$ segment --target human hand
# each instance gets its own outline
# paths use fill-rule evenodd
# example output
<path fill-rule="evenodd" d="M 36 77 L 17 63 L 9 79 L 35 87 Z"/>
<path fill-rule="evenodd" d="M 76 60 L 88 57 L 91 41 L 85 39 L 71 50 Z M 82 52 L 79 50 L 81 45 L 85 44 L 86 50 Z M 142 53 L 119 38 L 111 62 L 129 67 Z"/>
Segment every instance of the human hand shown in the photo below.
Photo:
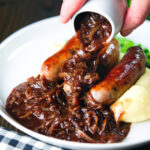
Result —
<path fill-rule="evenodd" d="M 121 32 L 122 35 L 125 36 L 129 34 L 135 29 L 142 24 L 145 20 L 150 11 L 150 0 L 132 0 L 131 5 L 128 9 L 126 14 L 125 17 L 123 25 Z"/>
<path fill-rule="evenodd" d="M 126 13 L 123 25 L 121 30 L 121 34 L 124 36 L 128 35 L 129 34 L 140 25 L 144 22 L 146 17 L 150 11 L 150 0 L 132 0 L 131 6 L 128 9 Z M 76 12 L 81 8 L 86 1 L 87 0 L 64 0 L 62 6 L 60 14 L 60 21 L 63 23 L 67 23 L 69 20 L 74 14 Z"/>

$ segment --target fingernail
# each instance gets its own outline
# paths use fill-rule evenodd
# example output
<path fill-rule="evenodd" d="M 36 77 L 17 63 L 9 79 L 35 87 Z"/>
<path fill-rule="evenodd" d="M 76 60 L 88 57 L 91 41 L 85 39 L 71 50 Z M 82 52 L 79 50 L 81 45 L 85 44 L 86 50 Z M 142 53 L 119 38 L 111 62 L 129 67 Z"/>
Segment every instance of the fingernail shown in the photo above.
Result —
<path fill-rule="evenodd" d="M 125 36 L 129 35 L 132 31 L 130 30 L 124 30 L 124 28 L 121 32 L 122 35 Z"/>

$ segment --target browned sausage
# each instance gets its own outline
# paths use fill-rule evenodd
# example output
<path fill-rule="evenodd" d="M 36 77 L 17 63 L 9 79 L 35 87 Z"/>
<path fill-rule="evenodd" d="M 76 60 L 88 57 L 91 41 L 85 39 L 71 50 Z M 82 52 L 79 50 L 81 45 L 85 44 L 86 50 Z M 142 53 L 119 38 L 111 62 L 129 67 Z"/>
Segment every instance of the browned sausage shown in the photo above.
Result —
<path fill-rule="evenodd" d="M 61 70 L 62 66 L 63 66 L 64 62 L 73 57 L 75 51 L 80 49 L 80 43 L 76 36 L 73 37 L 73 38 L 69 40 L 63 48 L 55 54 L 47 59 L 42 65 L 41 70 L 41 76 L 44 77 L 49 80 L 54 81 L 58 78 L 58 74 Z M 118 59 L 119 55 L 119 44 L 117 40 L 115 39 L 114 39 L 109 43 L 100 51 L 98 55 L 99 57 L 100 67 L 98 68 L 107 68 L 107 70 L 111 68 L 114 64 L 117 59 Z M 99 71 L 102 72 L 102 70 Z"/>
<path fill-rule="evenodd" d="M 63 66 L 64 62 L 73 57 L 74 52 L 79 49 L 80 49 L 80 44 L 79 40 L 75 37 L 74 37 L 70 40 L 69 40 L 63 48 L 55 54 L 47 59 L 42 65 L 41 70 L 41 76 L 44 77 L 49 80 L 54 81 L 58 78 L 58 74 L 61 70 L 62 66 Z M 104 71 L 104 67 L 105 68 L 108 70 L 113 67 L 114 63 L 115 64 L 119 57 L 119 44 L 117 40 L 115 39 L 114 39 L 106 45 L 98 54 L 99 60 L 99 64 L 100 64 L 99 68 L 103 68 L 99 70 L 100 74 L 101 72 L 106 72 L 106 70 Z"/>
<path fill-rule="evenodd" d="M 104 80 L 99 83 L 90 89 L 90 90 L 87 95 L 87 104 L 89 99 L 90 103 L 93 107 L 95 102 L 99 104 L 110 104 L 116 100 L 130 87 L 136 82 L 139 77 L 143 74 L 145 70 L 145 66 L 146 60 L 145 56 L 141 48 L 137 47 L 131 47 L 133 48 L 129 48 L 127 53 L 120 62 L 120 63 L 113 68 L 107 75 Z M 91 99 L 95 101 L 92 102 Z"/>
<path fill-rule="evenodd" d="M 58 73 L 60 72 L 63 65 L 65 61 L 71 58 L 72 58 L 72 56 L 76 53 L 74 52 L 80 48 L 80 44 L 78 39 L 74 36 L 73 38 L 68 41 L 62 49 L 52 56 L 47 59 L 42 65 L 41 70 L 41 74 L 42 78 L 43 76 L 47 79 L 53 81 L 55 81 L 58 77 Z"/>
<path fill-rule="evenodd" d="M 75 88 L 75 85 L 84 84 L 85 86 L 85 84 L 90 86 L 94 84 L 94 82 L 98 81 L 99 79 L 99 77 L 97 73 L 92 74 L 93 70 L 99 73 L 101 79 L 105 74 L 106 76 L 107 71 L 111 69 L 116 63 L 118 61 L 119 55 L 119 44 L 117 40 L 115 39 L 114 39 L 106 45 L 105 46 L 105 47 L 98 52 L 98 56 L 96 53 L 96 60 L 94 63 L 92 59 L 91 62 L 94 64 L 92 69 L 94 69 L 90 71 L 92 72 L 88 71 L 88 73 L 86 74 L 80 74 L 80 79 L 75 78 L 77 77 L 76 76 L 79 78 L 79 70 L 75 67 L 73 68 L 78 70 L 77 73 L 73 74 L 68 72 L 68 70 L 63 72 L 59 73 L 59 77 L 65 80 L 63 84 L 63 88 L 66 94 L 66 95 L 70 96 L 74 94 L 76 90 L 74 89 L 78 89 L 78 93 L 79 91 L 79 87 L 77 88 Z M 82 53 L 79 52 L 81 51 L 78 51 L 77 56 L 80 55 L 80 56 L 79 64 L 82 66 L 82 56 L 83 58 L 87 53 L 88 58 L 87 60 L 88 62 L 92 54 L 89 56 L 88 54 L 90 54 L 89 52 L 84 54 L 84 52 Z M 80 67 L 80 72 L 85 71 L 86 73 L 86 69 L 84 67 L 84 63 L 82 70 Z M 72 68 L 71 64 L 66 67 L 68 68 Z M 74 59 L 70 61 L 73 62 L 75 62 L 75 59 Z M 78 63 L 74 63 L 77 67 L 78 65 Z M 97 71 L 97 68 L 101 68 L 99 69 Z M 82 89 L 80 86 L 80 90 Z M 79 54 L 83 54 L 81 55 Z"/>
<path fill-rule="evenodd" d="M 98 71 L 100 74 L 100 75 L 104 74 L 104 75 L 109 72 L 111 68 L 118 62 L 120 51 L 119 52 L 120 47 L 119 43 L 115 38 L 107 44 L 105 46 L 98 54 L 99 60 L 99 64 Z"/>

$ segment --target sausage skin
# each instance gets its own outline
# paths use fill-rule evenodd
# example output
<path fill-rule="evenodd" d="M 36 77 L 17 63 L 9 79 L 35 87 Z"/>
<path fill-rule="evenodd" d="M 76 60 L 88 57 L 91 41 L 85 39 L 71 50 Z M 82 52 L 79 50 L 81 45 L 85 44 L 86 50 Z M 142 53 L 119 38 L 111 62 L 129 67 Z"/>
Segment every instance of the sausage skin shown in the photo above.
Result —
<path fill-rule="evenodd" d="M 63 48 L 55 54 L 47 59 L 46 59 L 42 65 L 41 70 L 41 77 L 45 77 L 48 80 L 53 81 L 57 80 L 58 76 L 58 74 L 61 70 L 62 66 L 63 66 L 64 62 L 71 58 L 72 58 L 76 51 L 80 49 L 80 43 L 76 36 L 73 37 L 73 38 L 69 40 Z M 108 43 L 98 54 L 99 62 L 99 68 L 102 68 L 98 71 L 101 75 L 104 71 L 106 74 L 106 68 L 108 72 L 108 70 L 110 70 L 117 61 L 119 57 L 119 44 L 117 40 L 115 39 L 114 39 Z"/>
<path fill-rule="evenodd" d="M 103 49 L 102 48 L 98 54 L 99 62 L 98 71 L 100 74 L 101 75 L 107 75 L 105 74 L 109 72 L 108 71 L 114 67 L 115 64 L 116 66 L 117 61 L 118 63 L 120 52 L 120 45 L 118 41 L 114 38 L 115 39 L 112 39 L 109 43 L 105 45 Z"/>
<path fill-rule="evenodd" d="M 41 70 L 41 77 L 45 77 L 48 80 L 52 81 L 56 81 L 58 77 L 58 73 L 60 72 L 63 65 L 65 61 L 71 58 L 72 58 L 76 51 L 76 50 L 80 49 L 80 43 L 78 39 L 77 39 L 75 35 L 73 38 L 68 41 L 62 49 L 52 56 L 50 57 L 46 60 L 44 62 L 42 65 Z"/>
<path fill-rule="evenodd" d="M 91 90 L 87 93 L 87 97 L 86 101 L 90 104 L 91 107 L 93 105 L 94 107 L 95 102 L 98 104 L 110 104 L 112 103 L 120 97 L 126 90 L 132 86 L 145 71 L 146 58 L 144 54 L 142 49 L 136 46 L 134 47 L 129 48 L 126 54 L 122 59 L 119 64 L 114 67 L 107 75 L 104 80 L 100 82 L 90 89 Z M 89 100 L 90 102 L 87 101 Z M 92 98 L 92 102 L 91 100 Z"/>

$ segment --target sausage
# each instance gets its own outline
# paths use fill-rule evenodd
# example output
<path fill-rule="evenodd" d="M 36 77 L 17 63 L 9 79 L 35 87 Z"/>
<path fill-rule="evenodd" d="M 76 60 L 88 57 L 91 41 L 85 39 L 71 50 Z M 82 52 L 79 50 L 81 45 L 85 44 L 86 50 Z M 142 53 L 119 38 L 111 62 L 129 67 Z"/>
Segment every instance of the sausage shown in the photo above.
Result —
<path fill-rule="evenodd" d="M 58 76 L 59 71 L 60 72 L 63 65 L 65 61 L 73 57 L 73 56 L 78 49 L 80 49 L 80 43 L 78 39 L 77 39 L 75 35 L 73 38 L 68 41 L 62 49 L 52 56 L 47 59 L 42 65 L 41 70 L 41 74 L 40 72 L 41 77 L 45 77 L 47 79 L 51 81 L 53 81 L 57 80 Z"/>
<path fill-rule="evenodd" d="M 115 38 L 113 39 L 107 44 L 105 46 L 98 54 L 99 61 L 98 72 L 101 76 L 104 75 L 102 76 L 107 75 L 105 74 L 109 72 L 107 71 L 111 71 L 109 70 L 114 67 L 114 64 L 115 66 L 119 59 L 120 50 L 119 52 L 120 47 L 119 43 Z"/>
<path fill-rule="evenodd" d="M 81 53 L 80 50 L 77 52 L 77 57 L 79 58 L 77 63 L 75 63 L 76 59 L 76 58 L 68 62 L 73 62 L 73 63 L 75 66 L 69 65 L 65 66 L 65 68 L 70 69 L 75 71 L 74 73 L 66 71 L 63 70 L 58 76 L 62 79 L 65 79 L 63 86 L 64 92 L 65 92 L 67 96 L 71 96 L 75 94 L 77 89 L 78 93 L 78 94 L 81 92 L 79 92 L 82 88 L 81 85 L 87 86 L 88 84 L 89 88 L 93 85 L 93 84 L 99 80 L 99 76 L 100 76 L 101 79 L 106 73 L 106 69 L 107 71 L 115 65 L 118 60 L 119 56 L 119 44 L 117 40 L 115 39 L 112 40 L 112 41 L 107 44 L 104 48 L 100 50 L 95 54 L 94 55 L 95 59 L 94 61 L 90 59 L 92 58 L 92 53 L 88 52 L 89 53 L 83 53 L 86 51 L 81 50 Z M 92 71 L 90 68 L 90 71 L 82 59 L 83 57 L 88 59 L 85 61 L 88 61 L 87 62 L 91 60 L 92 65 L 93 64 Z M 98 71 L 98 72 L 100 75 L 97 74 L 97 68 L 101 68 Z M 78 84 L 78 88 L 74 86 Z M 80 69 L 78 68 L 80 65 Z M 82 72 L 81 74 L 78 72 Z M 89 57 L 84 57 L 87 56 Z M 76 67 L 77 65 L 77 69 Z M 88 55 L 89 54 L 91 55 Z M 76 78 L 77 77 L 79 78 Z"/>
<path fill-rule="evenodd" d="M 55 54 L 47 59 L 42 65 L 41 70 L 41 77 L 45 77 L 47 79 L 51 81 L 53 81 L 57 80 L 58 76 L 58 74 L 61 70 L 62 66 L 63 66 L 64 62 L 71 58 L 72 58 L 76 51 L 80 49 L 80 42 L 75 35 L 73 38 L 69 40 L 63 48 Z M 119 56 L 119 44 L 117 40 L 115 39 L 114 39 L 106 45 L 98 54 L 99 64 L 99 68 L 103 68 L 101 69 L 99 69 L 100 74 L 103 74 L 101 73 L 106 72 L 106 68 L 107 68 L 107 72 L 110 68 L 112 68 L 116 61 L 118 60 Z M 104 70 L 105 68 L 105 72 Z"/>
<path fill-rule="evenodd" d="M 100 82 L 90 89 L 90 90 L 87 94 L 87 99 L 86 97 L 87 104 L 88 104 L 93 107 L 98 104 L 104 104 L 108 105 L 112 103 L 116 100 L 129 88 L 134 84 L 137 80 L 145 71 L 146 58 L 144 54 L 142 49 L 136 46 L 134 47 L 129 48 L 126 54 L 120 62 L 120 63 L 113 68 L 106 76 L 104 80 Z"/>

